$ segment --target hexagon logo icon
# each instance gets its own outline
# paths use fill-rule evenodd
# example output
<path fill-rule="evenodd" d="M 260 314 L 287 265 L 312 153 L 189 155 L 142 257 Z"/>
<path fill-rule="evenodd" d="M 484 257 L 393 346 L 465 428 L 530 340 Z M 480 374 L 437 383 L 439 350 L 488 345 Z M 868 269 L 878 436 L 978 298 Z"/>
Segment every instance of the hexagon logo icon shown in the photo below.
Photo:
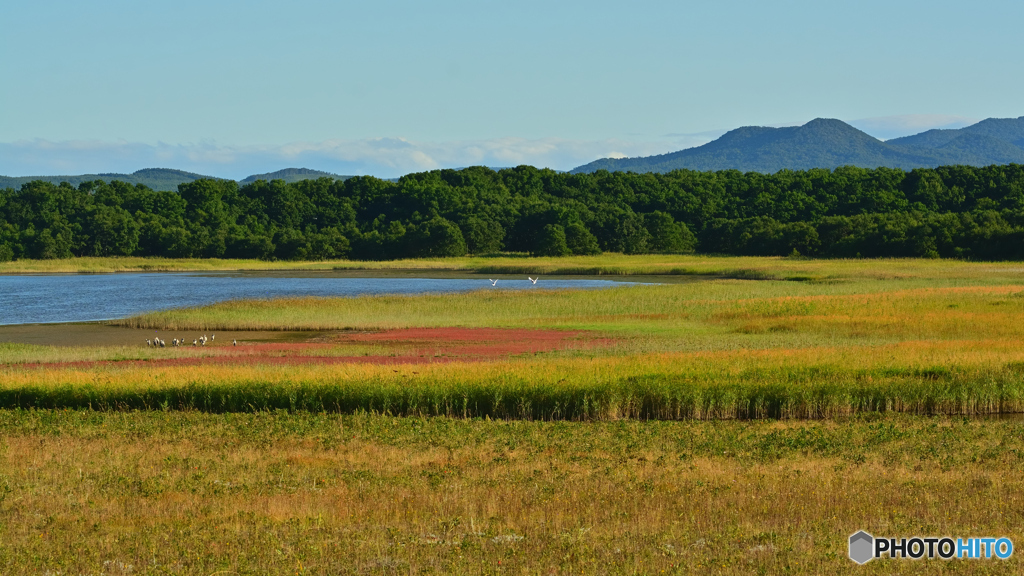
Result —
<path fill-rule="evenodd" d="M 873 536 L 863 531 L 859 531 L 849 537 L 849 543 L 848 554 L 850 559 L 859 564 L 863 565 L 873 558 Z"/>

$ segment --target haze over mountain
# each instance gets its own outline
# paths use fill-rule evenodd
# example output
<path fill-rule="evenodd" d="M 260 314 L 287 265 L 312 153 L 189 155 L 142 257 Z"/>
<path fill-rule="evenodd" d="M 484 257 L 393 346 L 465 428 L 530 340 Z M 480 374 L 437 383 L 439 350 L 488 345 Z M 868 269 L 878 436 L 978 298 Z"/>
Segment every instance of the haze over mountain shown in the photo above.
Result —
<path fill-rule="evenodd" d="M 1024 117 L 1014 119 L 988 119 L 961 129 L 931 130 L 912 136 L 882 141 L 839 120 L 818 118 L 801 126 L 781 128 L 743 127 L 728 132 L 716 140 L 701 146 L 661 155 L 636 158 L 605 158 L 575 168 L 572 173 L 585 173 L 599 170 L 645 172 L 666 172 L 677 169 L 689 169 L 707 171 L 732 169 L 769 173 L 785 169 L 833 168 L 848 165 L 868 168 L 885 167 L 909 169 L 959 164 L 977 166 L 997 164 L 1024 163 Z"/>
<path fill-rule="evenodd" d="M 200 179 L 222 179 L 217 177 L 198 174 L 179 170 L 163 168 L 147 168 L 129 174 L 115 173 L 105 173 L 74 175 L 9 177 L 0 175 L 0 189 L 9 188 L 19 189 L 23 184 L 33 181 L 40 180 L 56 184 L 67 182 L 76 187 L 83 182 L 101 180 L 109 182 L 116 180 L 132 184 L 142 184 L 156 191 L 176 191 L 179 184 L 191 182 Z M 322 171 L 300 168 L 287 168 L 274 172 L 252 175 L 240 180 L 239 184 L 247 184 L 262 179 L 267 181 L 280 179 L 289 183 L 309 179 L 325 177 L 343 180 L 350 177 Z"/>

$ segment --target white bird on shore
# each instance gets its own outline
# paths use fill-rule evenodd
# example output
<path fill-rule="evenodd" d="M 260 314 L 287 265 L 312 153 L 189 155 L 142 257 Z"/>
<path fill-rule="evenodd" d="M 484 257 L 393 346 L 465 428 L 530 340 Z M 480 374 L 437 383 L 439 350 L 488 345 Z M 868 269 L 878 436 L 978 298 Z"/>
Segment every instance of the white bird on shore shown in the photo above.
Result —
<path fill-rule="evenodd" d="M 197 340 L 194 339 L 192 344 L 194 347 L 197 346 L 198 343 Z"/>
<path fill-rule="evenodd" d="M 492 284 L 492 286 L 496 286 L 496 284 L 498 281 L 498 279 L 489 279 L 489 280 Z"/>
<path fill-rule="evenodd" d="M 146 342 L 147 342 L 147 346 L 153 346 L 153 345 L 150 339 L 147 339 Z"/>
<path fill-rule="evenodd" d="M 532 284 L 536 285 L 536 284 L 539 279 L 539 275 L 537 279 L 530 277 L 527 278 L 532 282 Z"/>
<path fill-rule="evenodd" d="M 212 341 L 215 340 L 215 334 L 211 334 L 210 340 Z"/>
<path fill-rule="evenodd" d="M 237 346 L 237 340 L 233 340 L 232 344 L 233 346 Z"/>

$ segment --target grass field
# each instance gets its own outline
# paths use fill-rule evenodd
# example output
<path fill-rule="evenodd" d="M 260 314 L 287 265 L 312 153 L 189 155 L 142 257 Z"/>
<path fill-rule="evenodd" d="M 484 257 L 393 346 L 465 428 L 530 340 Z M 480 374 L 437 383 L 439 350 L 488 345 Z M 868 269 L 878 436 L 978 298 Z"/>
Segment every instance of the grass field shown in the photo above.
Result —
<path fill-rule="evenodd" d="M 1021 572 L 1021 561 L 874 561 L 860 568 L 845 558 L 846 537 L 861 528 L 877 535 L 1023 536 L 1024 446 L 1020 421 L 987 421 L 890 415 L 819 422 L 527 422 L 273 412 L 216 415 L 192 412 L 35 411 L 0 411 L 0 572 L 14 574 L 732 574 L 869 574 L 914 573 L 1011 574 Z"/>
<path fill-rule="evenodd" d="M 1024 479 L 1024 289 L 1024 264 L 941 262 L 606 256 L 563 259 L 489 258 L 365 265 L 494 273 L 603 273 L 666 278 L 666 283 L 587 291 L 483 291 L 434 296 L 248 301 L 148 314 L 118 322 L 125 334 L 218 332 L 217 346 L 153 349 L 143 345 L 43 346 L 13 342 L 0 345 L 0 573 L 71 574 L 678 574 L 1021 573 L 1018 555 L 1006 561 L 874 561 L 861 568 L 846 559 L 846 538 L 857 529 L 888 536 L 1008 537 L 1024 543 L 1022 491 Z M 224 345 L 228 335 L 260 334 L 237 347 Z M 66 264 L 108 270 L 114 260 Z M 227 263 L 194 261 L 180 264 L 217 268 Z M 315 263 L 328 269 L 361 263 Z"/>

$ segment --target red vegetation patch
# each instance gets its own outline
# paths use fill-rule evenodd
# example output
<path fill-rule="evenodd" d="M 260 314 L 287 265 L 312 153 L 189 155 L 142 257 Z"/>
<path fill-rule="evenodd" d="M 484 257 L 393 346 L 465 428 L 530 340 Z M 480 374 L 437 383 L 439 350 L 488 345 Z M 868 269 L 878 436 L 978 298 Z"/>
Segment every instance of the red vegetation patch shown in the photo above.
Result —
<path fill-rule="evenodd" d="M 478 361 L 524 354 L 533 354 L 573 348 L 584 349 L 609 346 L 615 343 L 614 339 L 594 337 L 592 333 L 576 331 L 478 328 L 411 328 L 378 332 L 340 333 L 333 336 L 333 342 L 297 343 L 244 343 L 236 347 L 228 346 L 209 347 L 204 350 L 217 355 L 198 358 L 191 357 L 145 360 L 57 362 L 15 365 L 22 368 L 84 368 L 107 365 L 160 367 L 167 366 L 232 365 L 327 365 L 357 363 L 367 363 L 384 365 L 441 363 L 455 361 Z M 345 355 L 346 346 L 380 345 L 388 350 L 388 354 L 366 355 Z"/>
<path fill-rule="evenodd" d="M 351 341 L 366 342 L 388 341 L 392 342 L 409 341 L 454 342 L 460 341 L 487 342 L 531 341 L 538 342 L 557 342 L 583 335 L 582 331 L 537 330 L 533 329 L 468 328 L 405 328 L 380 332 L 358 333 L 350 335 L 343 334 L 342 337 Z"/>

